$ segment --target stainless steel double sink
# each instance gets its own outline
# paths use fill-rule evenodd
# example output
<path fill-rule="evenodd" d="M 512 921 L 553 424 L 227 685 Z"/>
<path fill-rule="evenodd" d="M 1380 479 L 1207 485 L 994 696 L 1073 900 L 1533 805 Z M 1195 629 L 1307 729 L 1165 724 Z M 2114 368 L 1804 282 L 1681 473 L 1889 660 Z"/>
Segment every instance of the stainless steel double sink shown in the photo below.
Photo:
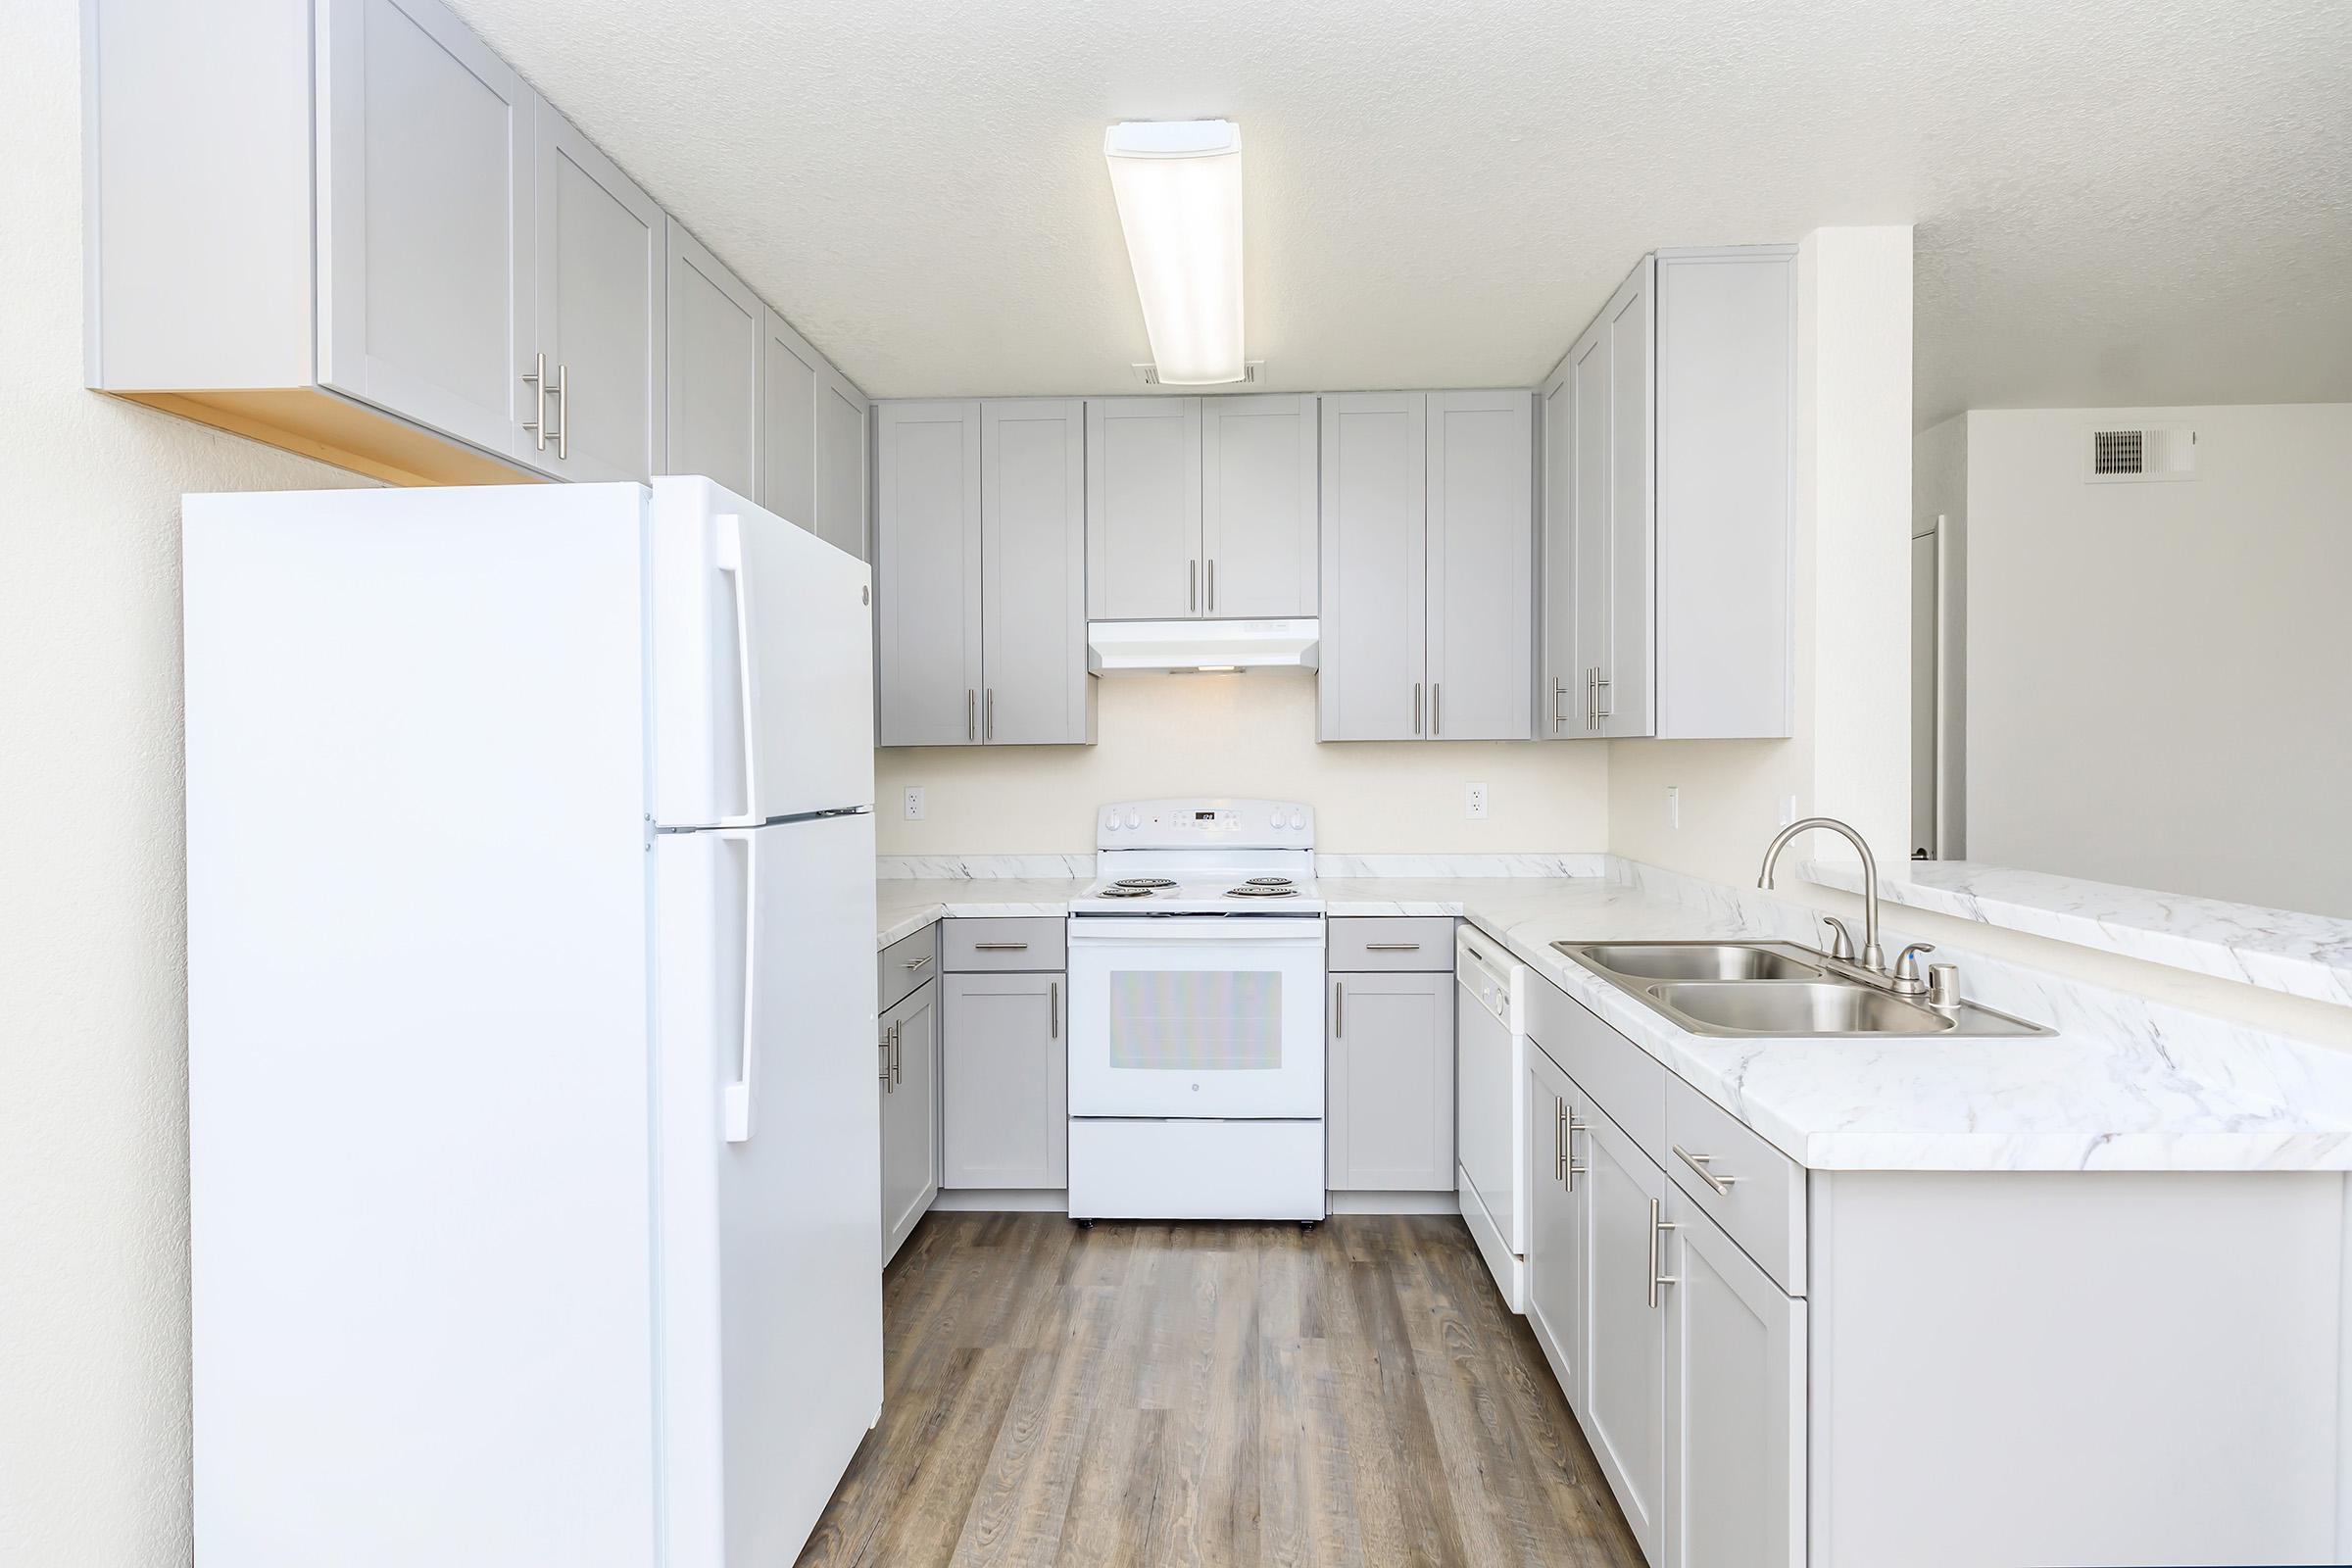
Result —
<path fill-rule="evenodd" d="M 2049 1036 L 2053 1030 L 1970 1002 L 1935 1007 L 1840 972 L 1838 962 L 1817 950 L 1787 942 L 1661 941 L 1551 944 L 1555 949 L 1692 1035 L 1728 1038 L 1943 1038 Z"/>

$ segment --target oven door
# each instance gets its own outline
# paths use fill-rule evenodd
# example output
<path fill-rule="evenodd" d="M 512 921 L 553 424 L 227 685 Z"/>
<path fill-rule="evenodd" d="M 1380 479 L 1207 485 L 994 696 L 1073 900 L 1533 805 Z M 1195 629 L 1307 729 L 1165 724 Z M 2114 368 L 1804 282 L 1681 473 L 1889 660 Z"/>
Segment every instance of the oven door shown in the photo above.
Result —
<path fill-rule="evenodd" d="M 1212 1118 L 1320 1118 L 1324 1103 L 1324 928 L 1321 919 L 1251 915 L 1075 916 L 1067 926 L 1070 1004 L 1068 1104 L 1072 1116 Z"/>

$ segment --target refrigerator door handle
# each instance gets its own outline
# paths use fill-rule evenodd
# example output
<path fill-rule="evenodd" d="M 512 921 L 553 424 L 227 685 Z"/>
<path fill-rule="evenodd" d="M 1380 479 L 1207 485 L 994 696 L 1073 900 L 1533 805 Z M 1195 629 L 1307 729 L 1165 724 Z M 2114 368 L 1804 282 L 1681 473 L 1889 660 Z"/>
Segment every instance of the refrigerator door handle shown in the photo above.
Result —
<path fill-rule="evenodd" d="M 734 612 L 744 788 L 744 821 L 760 820 L 757 773 L 757 742 L 752 633 L 742 539 L 742 519 L 738 514 L 720 514 L 714 517 L 714 559 L 716 569 L 729 578 Z"/>
<path fill-rule="evenodd" d="M 722 1093 L 723 1133 L 726 1143 L 746 1143 L 752 1135 L 752 1104 L 757 993 L 760 839 L 756 830 L 722 829 L 715 834 L 725 842 L 742 844 L 745 856 L 743 948 L 743 967 L 741 1001 L 742 1019 L 736 1079 L 724 1086 Z"/>

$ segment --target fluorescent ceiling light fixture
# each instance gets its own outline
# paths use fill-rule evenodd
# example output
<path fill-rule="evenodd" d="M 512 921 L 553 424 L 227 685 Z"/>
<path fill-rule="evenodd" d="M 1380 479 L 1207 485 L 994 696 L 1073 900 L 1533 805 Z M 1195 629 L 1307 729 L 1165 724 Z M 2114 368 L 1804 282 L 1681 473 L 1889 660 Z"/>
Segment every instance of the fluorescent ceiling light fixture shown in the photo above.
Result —
<path fill-rule="evenodd" d="M 1122 122 L 1107 129 L 1104 152 L 1159 379 L 1165 385 L 1213 385 L 1245 379 L 1242 273 L 1242 153 L 1239 126 L 1222 120 L 1167 122 Z"/>

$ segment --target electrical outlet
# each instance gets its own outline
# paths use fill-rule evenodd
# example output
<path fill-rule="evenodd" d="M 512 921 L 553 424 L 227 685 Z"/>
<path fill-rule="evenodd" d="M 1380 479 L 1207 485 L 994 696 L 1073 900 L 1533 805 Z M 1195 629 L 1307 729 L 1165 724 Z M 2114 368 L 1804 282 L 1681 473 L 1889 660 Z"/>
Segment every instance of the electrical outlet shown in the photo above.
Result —
<path fill-rule="evenodd" d="M 1486 819 L 1488 815 L 1488 785 L 1484 782 L 1471 782 L 1465 785 L 1465 816 L 1471 819 Z"/>
<path fill-rule="evenodd" d="M 1668 786 L 1666 791 L 1667 810 L 1670 828 L 1679 830 L 1680 818 L 1679 786 Z"/>
<path fill-rule="evenodd" d="M 1797 820 L 1797 798 L 1793 793 L 1785 797 L 1779 816 L 1779 826 L 1787 827 Z"/>
<path fill-rule="evenodd" d="M 923 821 L 925 814 L 925 788 L 916 784 L 904 787 L 903 800 L 903 819 L 910 821 Z"/>

